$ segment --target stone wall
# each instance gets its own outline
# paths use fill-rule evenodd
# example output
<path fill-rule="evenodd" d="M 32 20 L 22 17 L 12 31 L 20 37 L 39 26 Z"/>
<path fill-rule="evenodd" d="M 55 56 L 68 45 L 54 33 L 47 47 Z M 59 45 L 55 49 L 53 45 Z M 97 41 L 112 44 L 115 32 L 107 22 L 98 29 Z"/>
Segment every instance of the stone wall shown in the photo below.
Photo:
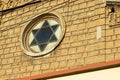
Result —
<path fill-rule="evenodd" d="M 113 60 L 120 59 L 120 43 L 119 45 L 120 39 L 120 29 L 119 27 L 115 27 L 113 26 L 118 26 L 114 24 L 111 28 L 109 20 L 110 20 L 108 13 L 109 13 L 109 8 L 105 8 L 106 4 L 107 3 L 102 0 L 53 0 L 51 1 L 44 1 L 29 5 L 12 10 L 6 12 L 2 12 L 1 18 L 0 31 L 0 78 L 1 80 L 18 78 L 40 74 L 50 72 L 67 69 L 74 68 L 80 66 L 85 66 L 91 64 L 109 61 Z M 20 42 L 21 38 L 21 34 L 24 28 L 28 23 L 31 20 L 36 16 L 46 11 L 51 12 L 55 11 L 61 14 L 64 18 L 66 25 L 66 31 L 65 36 L 63 40 L 59 46 L 53 51 L 52 51 L 50 56 L 46 57 L 36 57 L 38 58 L 28 56 L 25 54 L 21 48 L 21 44 Z M 119 12 L 115 12 L 118 16 L 118 21 L 119 19 Z"/>
<path fill-rule="evenodd" d="M 4 10 L 17 7 L 20 6 L 30 3 L 36 2 L 39 1 L 46 1 L 44 0 L 0 0 L 0 11 L 3 10 Z"/>

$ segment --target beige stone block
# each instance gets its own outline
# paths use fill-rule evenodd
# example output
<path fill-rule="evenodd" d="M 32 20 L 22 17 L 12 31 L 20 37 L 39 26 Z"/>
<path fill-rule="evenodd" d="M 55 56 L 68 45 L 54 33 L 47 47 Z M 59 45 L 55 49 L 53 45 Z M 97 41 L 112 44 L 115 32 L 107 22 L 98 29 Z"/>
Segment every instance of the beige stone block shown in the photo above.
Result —
<path fill-rule="evenodd" d="M 10 52 L 16 52 L 16 47 L 11 47 L 10 50 Z"/>
<path fill-rule="evenodd" d="M 41 65 L 34 65 L 34 67 L 33 71 L 39 71 L 41 67 Z"/>
<path fill-rule="evenodd" d="M 24 13 L 23 12 L 23 9 L 19 9 L 17 13 L 20 14 Z"/>
<path fill-rule="evenodd" d="M 16 23 L 18 23 L 22 22 L 22 18 L 17 18 L 16 21 Z"/>
<path fill-rule="evenodd" d="M 7 65 L 3 66 L 3 69 L 10 69 L 12 67 L 11 64 L 5 64 Z"/>
<path fill-rule="evenodd" d="M 62 61 L 70 59 L 69 58 L 69 56 L 67 55 L 63 56 L 61 56 L 57 57 L 57 60 L 55 61 Z"/>
<path fill-rule="evenodd" d="M 18 73 L 19 73 L 20 68 L 19 70 L 19 68 L 14 68 L 13 70 L 13 74 Z"/>
<path fill-rule="evenodd" d="M 111 54 L 112 52 L 112 50 L 110 49 L 106 49 L 106 54 Z"/>
<path fill-rule="evenodd" d="M 81 41 L 86 39 L 87 38 L 85 34 L 81 34 L 83 35 L 78 35 L 78 41 Z"/>
<path fill-rule="evenodd" d="M 15 57 L 15 62 L 21 62 L 21 57 Z"/>
<path fill-rule="evenodd" d="M 50 64 L 48 63 L 44 64 L 42 64 L 41 69 L 44 70 L 49 69 L 50 68 Z"/>
<path fill-rule="evenodd" d="M 52 6 L 57 5 L 57 1 L 50 1 L 50 6 Z M 49 2 L 45 3 L 44 6 L 45 4 L 47 8 L 49 6 Z"/>
<path fill-rule="evenodd" d="M 119 28 L 115 28 L 115 34 L 120 34 L 120 29 Z"/>
<path fill-rule="evenodd" d="M 0 55 L 4 53 L 2 52 L 5 50 L 1 49 L 0 50 Z"/>
<path fill-rule="evenodd" d="M 111 36 L 107 36 L 106 39 L 107 42 L 112 40 L 112 37 Z"/>
<path fill-rule="evenodd" d="M 11 43 L 11 38 L 7 38 L 9 39 L 6 39 L 6 43 Z"/>
<path fill-rule="evenodd" d="M 65 54 L 64 55 L 68 54 L 68 49 L 61 49 L 61 54 Z"/>
<path fill-rule="evenodd" d="M 108 54 L 110 55 L 106 55 L 106 61 L 113 61 L 115 57 L 115 54 Z"/>
<path fill-rule="evenodd" d="M 24 66 L 26 66 L 30 65 L 30 62 L 28 62 L 24 60 L 23 59 L 22 57 L 22 61 L 25 61 L 21 64 Z"/>
<path fill-rule="evenodd" d="M 75 35 L 79 35 L 79 31 L 73 31 L 71 35 L 74 36 Z"/>
<path fill-rule="evenodd" d="M 113 48 L 114 44 L 113 41 L 109 41 L 111 42 L 106 42 L 106 48 Z"/>
<path fill-rule="evenodd" d="M 64 0 L 58 0 L 58 4 L 60 4 L 64 2 Z"/>
<path fill-rule="evenodd" d="M 72 6 L 72 10 L 74 11 L 79 9 L 79 5 L 77 4 Z"/>
<path fill-rule="evenodd" d="M 73 42 L 78 41 L 78 36 L 71 36 L 70 38 L 70 42 Z"/>
<path fill-rule="evenodd" d="M 25 66 L 24 67 L 20 67 L 20 73 L 23 73 L 27 71 L 25 70 L 27 70 Z"/>
<path fill-rule="evenodd" d="M 78 25 L 73 25 L 69 27 L 70 29 L 70 31 L 74 31 L 78 30 Z"/>
<path fill-rule="evenodd" d="M 14 57 L 10 58 L 8 58 L 8 63 L 14 63 L 15 61 Z"/>
<path fill-rule="evenodd" d="M 120 59 L 120 53 L 115 53 L 115 60 L 116 60 Z"/>
<path fill-rule="evenodd" d="M 85 60 L 85 64 L 90 64 L 103 62 L 105 61 L 105 55 L 96 55 L 98 56 L 86 57 Z"/>
<path fill-rule="evenodd" d="M 5 17 L 11 17 L 11 13 L 9 13 L 5 15 L 7 16 Z"/>
<path fill-rule="evenodd" d="M 63 43 L 69 43 L 70 42 L 69 37 L 67 37 L 63 39 Z"/>
<path fill-rule="evenodd" d="M 84 52 L 85 52 L 85 46 L 79 46 L 81 47 L 77 47 L 77 53 L 81 52 L 79 53 Z"/>
<path fill-rule="evenodd" d="M 51 69 L 55 69 L 59 67 L 59 62 L 52 62 L 50 66 Z"/>
<path fill-rule="evenodd" d="M 112 40 L 116 40 L 117 38 L 117 36 L 115 34 L 113 37 L 112 35 Z"/>
<path fill-rule="evenodd" d="M 71 43 L 71 47 L 77 47 L 82 45 L 82 41 L 78 42 Z"/>
<path fill-rule="evenodd" d="M 114 35 L 113 30 L 114 29 L 108 29 L 107 31 L 106 29 L 106 34 L 107 36 Z"/>
<path fill-rule="evenodd" d="M 67 54 L 72 54 L 77 52 L 76 48 L 69 48 L 69 53 Z"/>
<path fill-rule="evenodd" d="M 5 31 L 3 33 L 2 31 L 2 36 L 5 36 L 9 34 L 7 33 L 9 32 Z"/>
<path fill-rule="evenodd" d="M 5 50 L 4 48 L 4 53 L 9 53 L 10 51 L 9 47 L 8 49 L 7 47 Z"/>
<path fill-rule="evenodd" d="M 85 27 L 85 23 L 80 24 L 78 25 L 78 29 L 79 31 L 85 29 L 86 25 Z"/>
<path fill-rule="evenodd" d="M 70 67 L 75 66 L 76 60 L 68 60 L 68 62 L 67 66 Z"/>
<path fill-rule="evenodd" d="M 66 48 L 70 47 L 70 43 L 65 43 L 67 44 L 62 44 L 61 43 L 60 48 Z"/>
<path fill-rule="evenodd" d="M 13 69 L 7 69 L 6 72 L 6 74 L 12 74 Z"/>
<path fill-rule="evenodd" d="M 95 44 L 95 49 L 98 49 L 96 50 L 100 49 L 104 49 L 105 47 L 105 42 L 100 42 Z"/>
<path fill-rule="evenodd" d="M 27 66 L 27 71 L 30 72 L 28 71 L 33 71 L 33 66 Z"/>
<path fill-rule="evenodd" d="M 87 4 L 86 3 L 82 3 L 81 5 L 80 3 L 80 9 L 86 8 Z"/>
<path fill-rule="evenodd" d="M 94 51 L 95 49 L 95 45 L 87 45 L 86 47 L 86 51 Z"/>
<path fill-rule="evenodd" d="M 98 10 L 99 14 L 101 14 L 105 13 L 105 7 L 103 8 L 99 8 Z"/>
<path fill-rule="evenodd" d="M 62 68 L 62 67 L 66 67 L 67 65 L 67 61 L 60 61 L 59 67 Z"/>
<path fill-rule="evenodd" d="M 94 56 L 99 55 L 99 51 L 90 51 L 92 52 L 88 52 L 88 56 Z"/>
<path fill-rule="evenodd" d="M 5 70 L 0 69 L 2 70 L 0 70 L 0 75 L 4 75 L 5 74 Z"/>
<path fill-rule="evenodd" d="M 8 59 L 2 59 L 2 64 L 7 64 L 8 63 Z"/>
<path fill-rule="evenodd" d="M 6 53 L 5 58 L 7 58 L 13 57 L 14 54 L 9 54 L 11 53 L 7 54 Z"/>
<path fill-rule="evenodd" d="M 87 7 L 95 6 L 95 1 L 90 1 L 87 3 Z"/>
<path fill-rule="evenodd" d="M 77 58 L 75 65 L 79 66 L 84 65 L 84 58 L 79 58 L 78 60 Z"/>
<path fill-rule="evenodd" d="M 115 40 L 115 47 L 119 47 L 120 46 L 119 42 L 120 44 L 120 40 Z"/>

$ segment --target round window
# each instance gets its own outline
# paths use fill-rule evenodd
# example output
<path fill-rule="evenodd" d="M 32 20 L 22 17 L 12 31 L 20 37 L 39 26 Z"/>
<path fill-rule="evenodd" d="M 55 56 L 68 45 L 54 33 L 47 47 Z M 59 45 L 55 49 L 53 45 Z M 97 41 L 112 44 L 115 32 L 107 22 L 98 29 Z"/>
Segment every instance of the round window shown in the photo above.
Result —
<path fill-rule="evenodd" d="M 65 31 L 64 27 L 65 28 L 63 20 L 56 15 L 51 13 L 45 13 L 47 14 L 43 14 L 33 19 L 25 28 L 22 34 L 22 45 L 23 49 L 27 55 L 34 56 L 42 56 L 49 53 L 50 52 L 54 49 L 55 49 L 58 44 L 59 44 L 63 37 L 64 35 Z"/>

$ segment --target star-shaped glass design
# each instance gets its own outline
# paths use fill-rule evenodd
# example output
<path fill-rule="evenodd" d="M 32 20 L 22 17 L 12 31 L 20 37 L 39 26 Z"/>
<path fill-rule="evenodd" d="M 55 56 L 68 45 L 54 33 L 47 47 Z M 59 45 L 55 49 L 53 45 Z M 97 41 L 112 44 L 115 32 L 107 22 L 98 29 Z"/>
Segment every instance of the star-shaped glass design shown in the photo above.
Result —
<path fill-rule="evenodd" d="M 60 27 L 57 21 L 51 20 L 46 20 L 42 22 L 41 22 L 37 25 L 36 26 L 32 31 L 29 38 L 29 44 L 31 49 L 36 52 L 41 52 L 45 50 L 46 48 L 50 47 L 50 46 L 55 44 L 59 38 L 59 32 L 61 31 L 60 28 Z"/>

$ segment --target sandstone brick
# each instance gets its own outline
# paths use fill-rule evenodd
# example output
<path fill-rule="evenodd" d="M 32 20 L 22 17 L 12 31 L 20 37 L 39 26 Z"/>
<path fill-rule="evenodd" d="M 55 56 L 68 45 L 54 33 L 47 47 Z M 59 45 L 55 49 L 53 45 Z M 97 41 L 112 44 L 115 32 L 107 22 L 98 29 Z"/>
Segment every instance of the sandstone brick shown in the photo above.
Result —
<path fill-rule="evenodd" d="M 84 65 L 84 58 L 79 58 L 78 60 L 77 58 L 75 65 L 79 66 Z"/>
<path fill-rule="evenodd" d="M 26 67 L 20 67 L 20 73 L 23 73 L 27 71 Z"/>
<path fill-rule="evenodd" d="M 110 49 L 106 49 L 106 54 L 111 54 L 112 52 L 112 50 Z"/>
<path fill-rule="evenodd" d="M 39 71 L 41 67 L 41 65 L 35 65 L 33 70 L 35 71 Z"/>
<path fill-rule="evenodd" d="M 115 60 L 120 59 L 120 53 L 115 53 Z"/>
<path fill-rule="evenodd" d="M 106 30 L 106 35 L 109 36 L 114 34 L 113 31 L 113 29 L 108 29 L 110 30 Z"/>
<path fill-rule="evenodd" d="M 14 61 L 15 61 L 13 57 L 12 58 L 8 58 L 8 63 L 14 63 Z"/>
<path fill-rule="evenodd" d="M 12 69 L 7 69 L 6 72 L 6 74 L 12 74 Z"/>
<path fill-rule="evenodd" d="M 65 55 L 68 54 L 68 49 L 62 49 L 61 52 L 61 54 Z"/>
<path fill-rule="evenodd" d="M 77 48 L 77 49 L 78 54 L 80 52 L 84 52 L 85 50 L 85 46 L 81 46 Z"/>
<path fill-rule="evenodd" d="M 82 9 L 86 7 L 86 3 L 82 3 L 80 6 L 80 9 Z"/>
<path fill-rule="evenodd" d="M 10 69 L 11 68 L 11 64 L 5 64 L 7 65 L 3 66 L 4 71 L 6 69 Z"/>
<path fill-rule="evenodd" d="M 120 45 L 120 44 L 118 44 L 120 41 L 120 40 L 116 40 L 115 43 L 115 47 L 119 47 Z"/>
<path fill-rule="evenodd" d="M 9 53 L 10 51 L 9 47 L 8 49 L 7 47 L 5 50 L 4 48 L 4 53 Z"/>
<path fill-rule="evenodd" d="M 33 71 L 33 66 L 28 66 L 27 69 L 28 73 L 30 71 Z"/>
<path fill-rule="evenodd" d="M 90 64 L 103 62 L 105 61 L 105 55 L 101 55 L 97 56 L 89 57 L 85 58 L 85 64 Z"/>
<path fill-rule="evenodd" d="M 68 60 L 68 62 L 67 66 L 70 67 L 74 66 L 76 61 L 77 60 Z"/>
<path fill-rule="evenodd" d="M 115 34 L 120 34 L 120 29 L 118 28 L 115 29 Z"/>
<path fill-rule="evenodd" d="M 59 62 L 52 62 L 50 66 L 51 69 L 55 69 L 58 68 L 59 64 Z"/>
<path fill-rule="evenodd" d="M 70 38 L 70 42 L 78 41 L 78 36 L 71 36 Z"/>
<path fill-rule="evenodd" d="M 67 55 L 63 56 L 57 57 L 57 60 L 55 61 L 60 61 L 67 60 L 70 58 L 68 57 L 70 56 Z"/>
<path fill-rule="evenodd" d="M 5 58 L 8 58 L 13 57 L 13 54 L 7 54 L 6 53 Z"/>
<path fill-rule="evenodd" d="M 62 67 L 66 67 L 67 65 L 67 61 L 60 61 L 59 67 L 61 68 Z"/>
<path fill-rule="evenodd" d="M 11 47 L 10 50 L 10 52 L 16 52 L 16 47 Z"/>
<path fill-rule="evenodd" d="M 87 5 L 89 7 L 94 6 L 95 5 L 95 1 L 89 1 Z"/>
<path fill-rule="evenodd" d="M 106 61 L 110 61 L 114 60 L 115 56 L 114 54 L 108 54 L 110 55 L 106 55 Z"/>
<path fill-rule="evenodd" d="M 105 43 L 103 42 L 98 42 L 100 43 L 96 43 L 94 47 L 94 48 L 98 50 L 99 49 L 104 49 L 105 47 Z"/>
<path fill-rule="evenodd" d="M 88 52 L 88 56 L 94 56 L 99 55 L 99 51 L 91 51 L 93 52 Z"/>
<path fill-rule="evenodd" d="M 61 44 L 60 47 L 63 48 L 69 48 L 70 46 L 70 44 L 68 43 L 64 44 Z"/>
<path fill-rule="evenodd" d="M 49 69 L 50 68 L 50 64 L 48 63 L 44 64 L 42 64 L 41 69 L 44 70 Z"/>
<path fill-rule="evenodd" d="M 86 51 L 94 51 L 95 49 L 95 45 L 87 45 L 86 47 Z"/>
<path fill-rule="evenodd" d="M 76 49 L 77 48 L 69 48 L 69 54 L 72 54 L 77 52 Z"/>
<path fill-rule="evenodd" d="M 106 42 L 106 48 L 113 48 L 114 44 L 113 41 L 109 41 L 111 42 Z"/>
<path fill-rule="evenodd" d="M 5 70 L 0 70 L 0 75 L 4 75 L 5 74 Z"/>
<path fill-rule="evenodd" d="M 21 57 L 15 57 L 15 62 L 20 62 L 21 61 Z"/>
<path fill-rule="evenodd" d="M 2 64 L 7 64 L 8 60 L 9 59 L 2 59 Z"/>
<path fill-rule="evenodd" d="M 31 72 L 31 75 L 37 75 L 42 73 L 42 71 L 39 71 L 35 72 Z"/>

